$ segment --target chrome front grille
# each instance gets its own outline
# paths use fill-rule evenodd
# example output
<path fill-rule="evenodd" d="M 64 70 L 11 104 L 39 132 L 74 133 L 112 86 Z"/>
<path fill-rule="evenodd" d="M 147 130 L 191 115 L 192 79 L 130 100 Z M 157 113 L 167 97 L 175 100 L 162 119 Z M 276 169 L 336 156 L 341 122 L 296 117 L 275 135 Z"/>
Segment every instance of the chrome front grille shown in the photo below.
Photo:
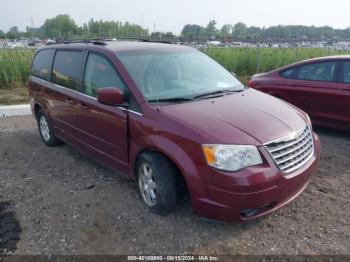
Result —
<path fill-rule="evenodd" d="M 280 139 L 276 140 L 265 145 L 277 166 L 278 166 L 283 173 L 287 174 L 292 172 L 299 168 L 308 162 L 314 153 L 314 144 L 310 128 L 307 124 L 304 128 L 295 133 L 294 133 L 287 137 Z"/>

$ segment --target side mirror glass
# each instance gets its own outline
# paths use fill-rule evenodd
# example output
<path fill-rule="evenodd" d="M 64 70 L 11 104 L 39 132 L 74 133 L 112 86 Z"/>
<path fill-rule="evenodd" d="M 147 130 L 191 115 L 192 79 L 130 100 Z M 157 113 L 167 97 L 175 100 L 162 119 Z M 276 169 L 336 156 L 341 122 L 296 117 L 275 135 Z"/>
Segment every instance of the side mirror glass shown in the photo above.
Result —
<path fill-rule="evenodd" d="M 97 98 L 98 102 L 105 105 L 114 106 L 125 106 L 124 102 L 125 102 L 123 93 L 122 92 L 119 88 L 111 87 L 104 87 L 106 88 L 102 88 L 97 91 Z"/>

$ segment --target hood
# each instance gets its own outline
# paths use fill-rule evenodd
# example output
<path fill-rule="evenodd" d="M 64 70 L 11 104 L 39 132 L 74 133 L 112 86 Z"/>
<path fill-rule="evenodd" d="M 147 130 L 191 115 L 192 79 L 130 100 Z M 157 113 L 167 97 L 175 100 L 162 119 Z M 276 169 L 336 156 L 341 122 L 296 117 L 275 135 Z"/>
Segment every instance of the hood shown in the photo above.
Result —
<path fill-rule="evenodd" d="M 281 100 L 253 89 L 247 89 L 245 91 L 216 98 L 201 100 L 189 103 L 175 104 L 162 107 L 161 113 L 167 116 L 177 120 L 196 129 L 206 135 L 212 137 L 210 143 L 235 144 L 249 144 L 258 146 L 273 140 L 287 136 L 291 133 L 304 127 L 307 122 L 306 116 L 301 112 Z"/>

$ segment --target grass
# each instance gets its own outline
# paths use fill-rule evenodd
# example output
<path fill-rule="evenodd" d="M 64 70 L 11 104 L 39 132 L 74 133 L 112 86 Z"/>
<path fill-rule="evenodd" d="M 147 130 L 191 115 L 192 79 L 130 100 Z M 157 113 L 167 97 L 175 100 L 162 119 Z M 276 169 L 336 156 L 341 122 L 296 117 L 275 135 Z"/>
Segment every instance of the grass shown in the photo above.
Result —
<path fill-rule="evenodd" d="M 228 70 L 246 78 L 256 73 L 265 72 L 299 61 L 311 58 L 333 55 L 346 54 L 347 52 L 337 50 L 320 48 L 211 48 L 202 50 L 221 64 Z"/>
<path fill-rule="evenodd" d="M 231 72 L 235 72 L 240 80 L 244 83 L 249 80 L 250 76 L 256 73 L 269 71 L 285 65 L 306 59 L 311 58 L 332 55 L 346 54 L 347 52 L 329 49 L 319 48 L 210 48 L 202 50 L 216 60 Z M 12 104 L 28 102 L 29 98 L 25 88 L 29 74 L 30 66 L 34 52 L 34 50 L 30 49 L 24 50 L 0 49 L 0 104 Z"/>
<path fill-rule="evenodd" d="M 29 74 L 31 62 L 35 50 L 29 49 L 22 50 L 14 49 L 0 49 L 0 105 L 22 104 L 29 102 L 29 97 L 27 89 L 25 88 Z"/>
<path fill-rule="evenodd" d="M 30 49 L 25 50 L 7 49 L 0 49 L 0 89 L 15 89 L 20 88 L 25 86 L 28 78 L 31 63 L 34 52 L 34 50 Z"/>

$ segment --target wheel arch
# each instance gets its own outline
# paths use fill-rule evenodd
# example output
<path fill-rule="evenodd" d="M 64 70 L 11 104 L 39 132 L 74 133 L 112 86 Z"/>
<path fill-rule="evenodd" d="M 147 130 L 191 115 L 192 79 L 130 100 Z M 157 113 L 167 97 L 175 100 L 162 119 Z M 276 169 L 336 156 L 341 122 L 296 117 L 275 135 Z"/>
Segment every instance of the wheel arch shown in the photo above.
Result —
<path fill-rule="evenodd" d="M 135 158 L 133 165 L 134 166 L 133 170 L 133 174 L 134 178 L 137 178 L 137 164 L 142 154 L 147 153 L 155 153 L 160 155 L 166 158 L 171 165 L 175 170 L 176 175 L 175 177 L 176 187 L 178 195 L 178 198 L 181 199 L 184 197 L 188 196 L 190 192 L 186 177 L 184 174 L 184 171 L 182 167 L 166 152 L 158 148 L 154 147 L 146 147 L 139 151 Z"/>
<path fill-rule="evenodd" d="M 193 159 L 187 151 L 189 151 L 185 148 L 187 144 L 185 140 L 183 143 L 175 142 L 163 136 L 154 134 L 147 136 L 139 136 L 139 139 L 131 142 L 130 146 L 129 171 L 129 175 L 135 179 L 137 175 L 136 165 L 139 158 L 143 153 L 148 152 L 155 152 L 164 156 L 174 167 L 178 171 L 177 173 L 182 177 L 186 184 L 186 188 L 188 189 L 192 188 L 191 185 L 192 178 L 197 177 L 199 172 L 198 168 Z"/>
<path fill-rule="evenodd" d="M 135 166 L 137 162 L 138 157 L 143 153 L 147 151 L 157 152 L 163 155 L 173 163 L 185 177 L 188 175 L 197 175 L 197 168 L 192 159 L 186 151 L 179 144 L 172 141 L 162 136 L 156 135 L 151 135 L 145 138 L 142 138 L 142 141 L 132 141 L 130 148 L 130 170 L 129 174 L 134 177 L 135 173 Z"/>

